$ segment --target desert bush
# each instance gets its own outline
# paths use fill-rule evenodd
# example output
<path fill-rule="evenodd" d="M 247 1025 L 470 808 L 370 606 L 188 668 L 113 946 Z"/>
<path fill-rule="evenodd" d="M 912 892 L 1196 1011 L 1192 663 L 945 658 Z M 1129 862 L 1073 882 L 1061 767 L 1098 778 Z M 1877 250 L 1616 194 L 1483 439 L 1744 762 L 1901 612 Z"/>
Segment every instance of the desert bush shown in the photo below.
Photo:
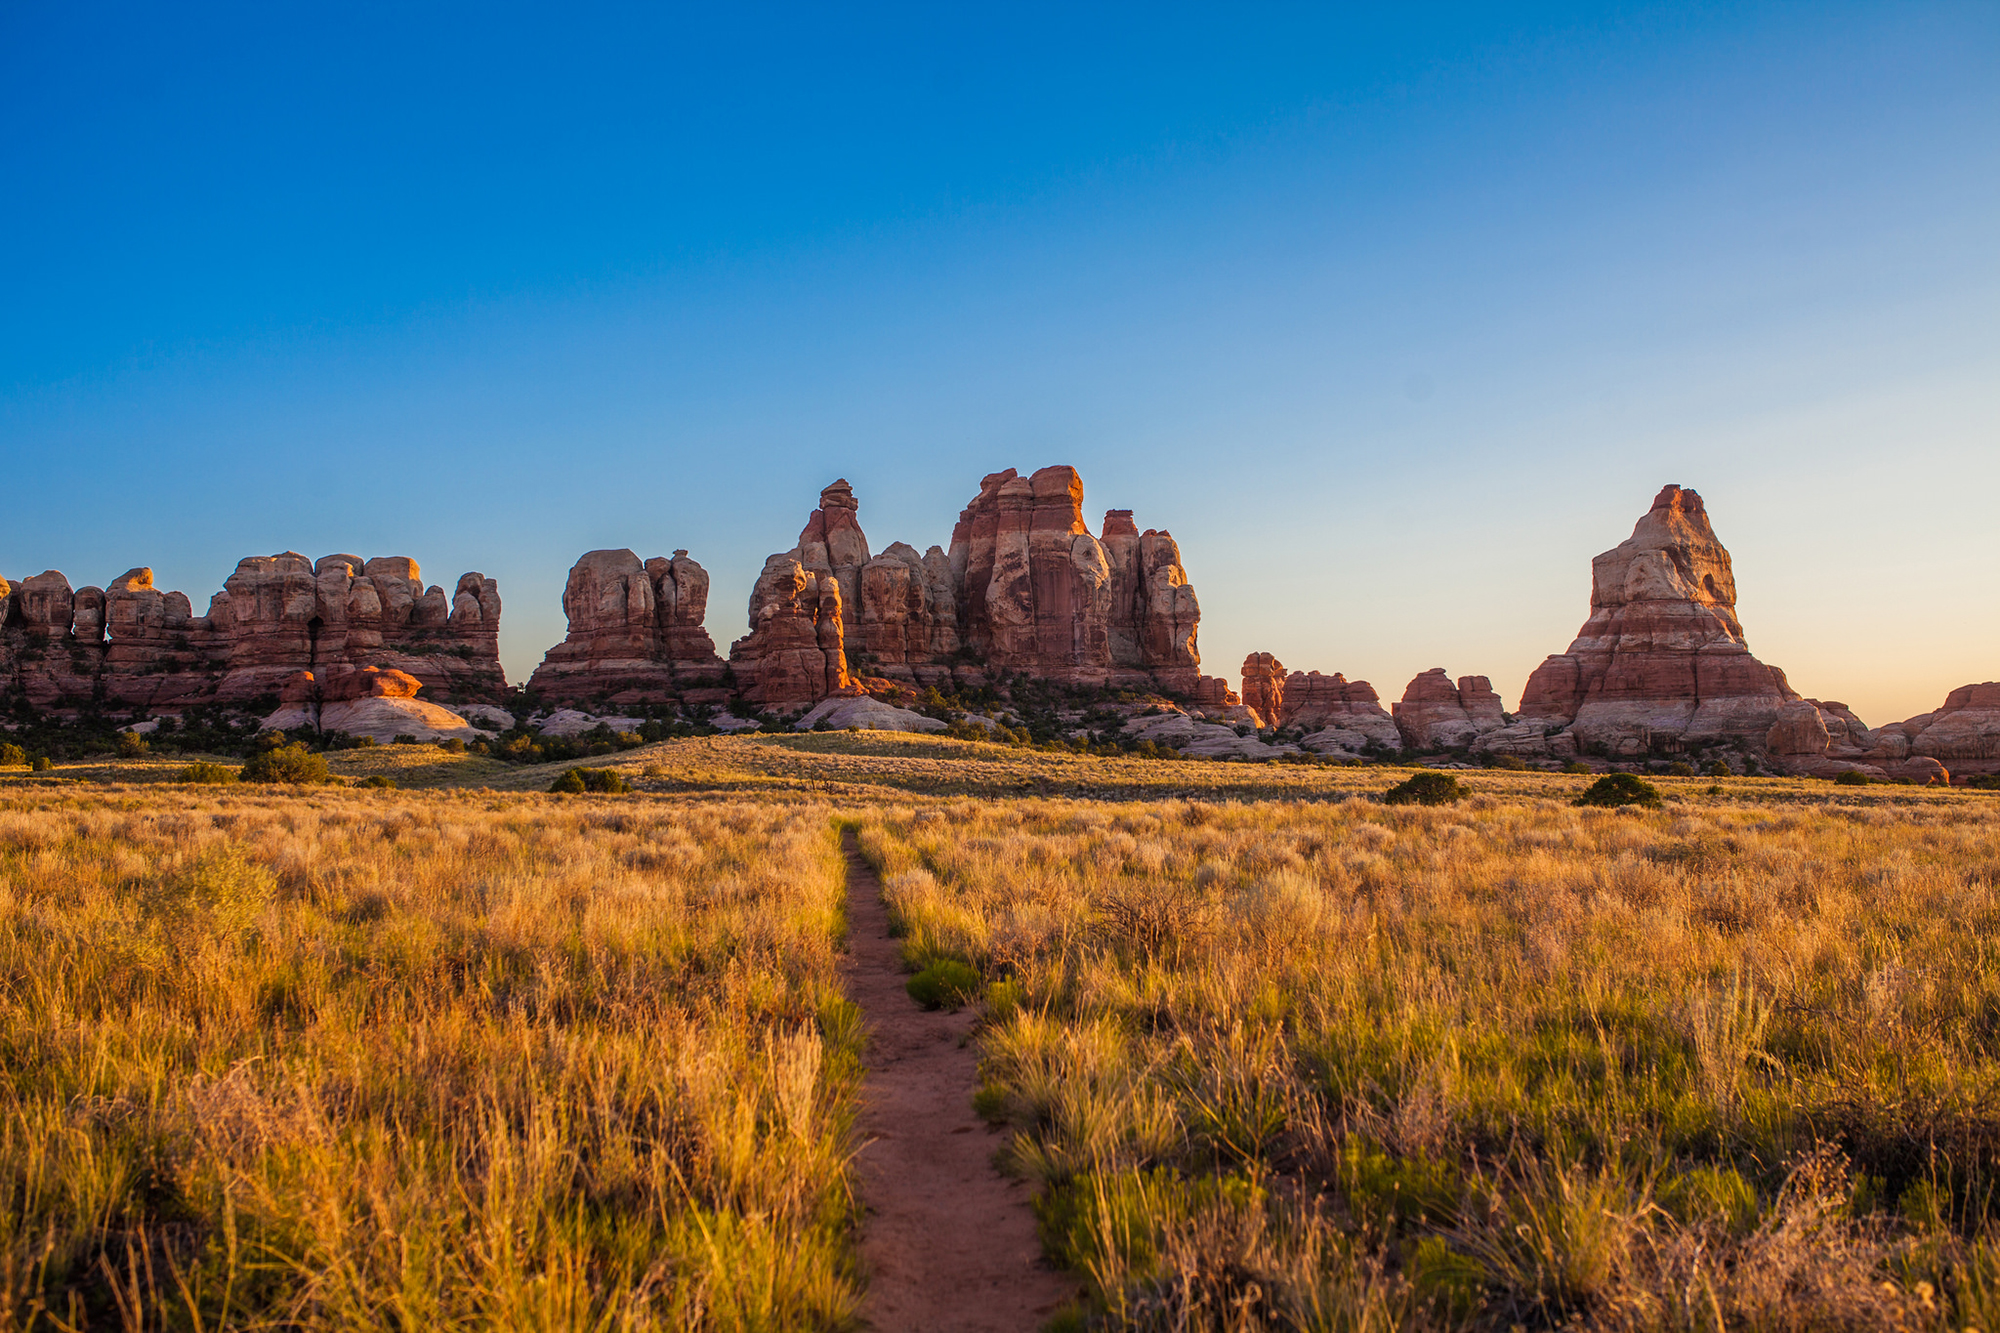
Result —
<path fill-rule="evenodd" d="M 952 960 L 941 960 L 907 979 L 906 992 L 926 1009 L 957 1008 L 978 996 L 982 980 L 977 972 L 963 963 Z"/>
<path fill-rule="evenodd" d="M 587 793 L 608 794 L 622 794 L 631 791 L 630 785 L 617 770 L 609 769 L 598 769 L 575 767 L 565 771 L 554 780 L 549 789 L 552 793 L 581 794 Z"/>
<path fill-rule="evenodd" d="M 353 785 L 360 788 L 377 789 L 397 789 L 400 785 L 397 780 L 386 774 L 376 773 L 356 781 Z"/>
<path fill-rule="evenodd" d="M 15 767 L 28 765 L 29 760 L 26 752 L 20 745 L 10 742 L 0 743 L 0 767 Z"/>
<path fill-rule="evenodd" d="M 1612 773 L 1599 778 L 1574 802 L 1578 805 L 1608 808 L 1633 805 L 1657 808 L 1661 802 L 1659 789 L 1632 773 Z"/>
<path fill-rule="evenodd" d="M 325 755 L 314 752 L 302 742 L 292 742 L 264 749 L 250 756 L 240 770 L 239 777 L 244 782 L 306 785 L 325 783 L 330 777 Z"/>
<path fill-rule="evenodd" d="M 1426 770 L 1413 774 L 1410 778 L 1387 789 L 1380 798 L 1385 805 L 1417 805 L 1434 806 L 1454 803 L 1465 798 L 1469 793 L 1453 774 Z"/>
<path fill-rule="evenodd" d="M 1734 772 L 1725 760 L 1716 759 L 1708 767 L 1707 772 L 1710 777 L 1729 777 L 1734 776 Z"/>
<path fill-rule="evenodd" d="M 50 771 L 53 767 L 52 762 L 47 755 L 36 755 L 28 762 L 31 772 L 43 772 Z"/>
<path fill-rule="evenodd" d="M 135 758 L 142 757 L 148 753 L 150 748 L 144 736 L 130 731 L 121 731 L 118 736 L 117 751 L 120 758 Z"/>
<path fill-rule="evenodd" d="M 1842 771 L 1834 777 L 1833 781 L 1838 785 L 1851 786 L 1867 786 L 1871 781 L 1866 774 L 1858 770 L 1851 769 Z"/>
<path fill-rule="evenodd" d="M 175 781 L 182 783 L 201 785 L 223 785 L 236 783 L 239 779 L 238 770 L 227 765 L 208 761 L 195 761 L 183 767 L 177 772 Z"/>

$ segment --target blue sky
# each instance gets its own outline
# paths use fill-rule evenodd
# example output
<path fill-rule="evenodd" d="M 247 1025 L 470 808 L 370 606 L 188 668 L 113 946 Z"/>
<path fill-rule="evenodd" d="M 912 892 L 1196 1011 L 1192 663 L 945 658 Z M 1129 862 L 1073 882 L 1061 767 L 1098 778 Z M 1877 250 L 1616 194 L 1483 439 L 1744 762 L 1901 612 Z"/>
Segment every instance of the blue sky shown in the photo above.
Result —
<path fill-rule="evenodd" d="M 873 545 L 941 543 L 984 472 L 1068 461 L 1083 470 L 1088 514 L 1118 506 L 1175 533 L 1202 601 L 1204 663 L 1231 678 L 1246 651 L 1372 680 L 1389 699 L 1424 667 L 1490 675 L 1507 700 L 1585 618 L 1590 556 L 1622 539 L 1663 482 L 1698 487 L 1734 556 L 1751 646 L 1809 695 L 1846 700 L 1873 724 L 1932 708 L 1953 685 L 2000 676 L 2000 6 L 1336 7 L 873 8 L 143 7 L 14 4 L 0 11 L 0 573 L 63 569 L 80 586 L 146 563 L 202 606 L 241 556 L 285 549 L 414 555 L 438 583 L 475 568 L 501 580 L 504 659 L 518 680 L 562 634 L 562 579 L 586 548 L 690 549 L 715 577 L 708 626 L 726 650 L 763 555 L 788 547 L 826 481 L 852 480 Z"/>

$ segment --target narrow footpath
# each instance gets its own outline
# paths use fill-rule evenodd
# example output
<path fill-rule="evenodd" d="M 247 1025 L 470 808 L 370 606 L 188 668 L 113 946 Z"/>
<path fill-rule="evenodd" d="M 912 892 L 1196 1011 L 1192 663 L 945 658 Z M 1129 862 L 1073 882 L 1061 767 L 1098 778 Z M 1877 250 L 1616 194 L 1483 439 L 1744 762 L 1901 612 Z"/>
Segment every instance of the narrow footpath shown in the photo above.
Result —
<path fill-rule="evenodd" d="M 870 1034 L 862 1099 L 858 1185 L 864 1210 L 863 1257 L 869 1273 L 866 1319 L 877 1333 L 1034 1333 L 1075 1291 L 1041 1260 L 1027 1186 L 1001 1176 L 991 1162 L 1002 1141 L 970 1108 L 977 1077 L 977 1053 L 968 1040 L 976 1015 L 925 1011 L 909 998 L 879 879 L 861 855 L 853 832 L 846 834 L 849 936 L 844 972 L 848 993 L 862 1011 Z"/>

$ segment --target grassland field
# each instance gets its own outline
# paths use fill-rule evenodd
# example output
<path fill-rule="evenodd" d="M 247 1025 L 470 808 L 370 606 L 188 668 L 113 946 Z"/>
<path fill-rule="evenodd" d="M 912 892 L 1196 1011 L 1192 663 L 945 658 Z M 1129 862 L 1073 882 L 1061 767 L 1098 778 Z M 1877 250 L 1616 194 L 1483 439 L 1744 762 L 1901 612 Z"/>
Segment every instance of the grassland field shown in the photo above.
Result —
<path fill-rule="evenodd" d="M 1398 808 L 1374 799 L 1406 770 L 1093 758 L 926 737 L 827 733 L 670 741 L 603 758 L 635 785 L 629 796 L 546 795 L 559 771 L 401 744 L 329 755 L 339 777 L 394 776 L 401 790 L 175 783 L 182 760 L 125 759 L 0 773 L 0 1325 L 27 1328 L 851 1329 L 862 1319 L 853 1125 L 864 1031 L 840 988 L 844 827 L 880 872 L 911 972 L 960 963 L 976 973 L 982 1081 L 964 1094 L 997 1127 L 1003 1167 L 1032 1183 L 1045 1249 L 1084 1293 L 1056 1327 L 1138 1329 L 2000 1329 L 2000 795 L 1780 779 L 1659 779 L 1660 808 L 1578 809 L 1586 776 L 1483 771 L 1456 805 Z"/>

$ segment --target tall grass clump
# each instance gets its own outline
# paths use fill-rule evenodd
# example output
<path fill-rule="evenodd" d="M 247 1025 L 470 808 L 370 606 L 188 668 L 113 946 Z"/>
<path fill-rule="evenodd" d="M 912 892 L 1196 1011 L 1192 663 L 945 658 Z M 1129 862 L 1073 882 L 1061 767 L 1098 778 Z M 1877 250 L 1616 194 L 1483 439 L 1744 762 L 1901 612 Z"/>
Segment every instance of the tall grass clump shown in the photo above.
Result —
<path fill-rule="evenodd" d="M 727 804 L 609 809 L 540 797 L 326 790 L 288 794 L 239 787 L 49 798 L 0 811 L 0 1193 L 0 1321 L 17 1328 L 826 1329 L 853 1327 L 858 1307 L 847 1174 L 859 1028 L 836 983 L 842 864 L 825 810 Z"/>
<path fill-rule="evenodd" d="M 1005 1160 L 1035 1187 L 1046 1249 L 1087 1280 L 1093 1328 L 1858 1329 L 1991 1327 L 2000 1277 L 2000 916 L 2000 811 L 1980 795 L 1827 788 L 1824 803 L 1743 804 L 1671 794 L 1660 805 L 1599 809 L 1532 794 L 1474 793 L 1457 804 L 962 802 L 881 811 L 861 833 L 913 950 L 969 962 L 987 982 L 978 1111 L 1011 1132 Z"/>

